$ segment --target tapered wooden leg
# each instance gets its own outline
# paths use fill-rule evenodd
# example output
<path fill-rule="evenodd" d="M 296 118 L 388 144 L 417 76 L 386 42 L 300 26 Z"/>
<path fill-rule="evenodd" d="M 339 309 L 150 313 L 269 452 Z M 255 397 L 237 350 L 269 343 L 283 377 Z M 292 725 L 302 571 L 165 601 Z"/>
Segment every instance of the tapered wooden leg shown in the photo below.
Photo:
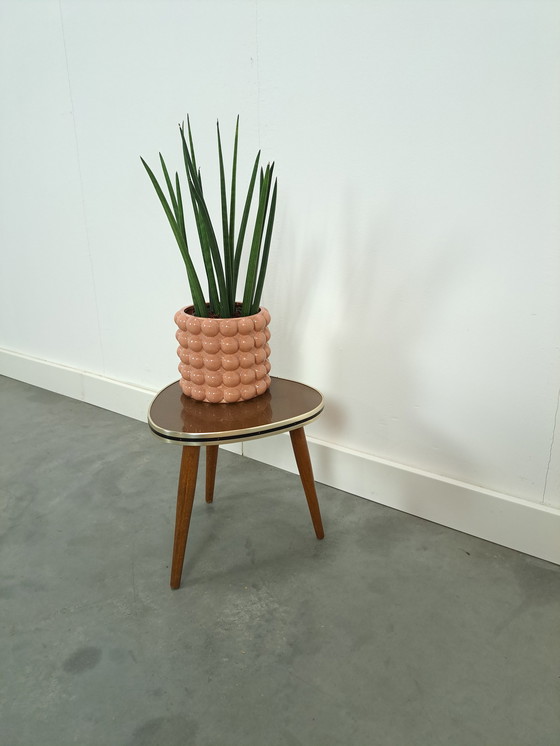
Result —
<path fill-rule="evenodd" d="M 290 431 L 290 435 L 293 449 L 300 476 L 306 497 L 316 535 L 318 539 L 324 539 L 324 531 L 315 486 L 314 477 L 306 439 L 303 427 L 298 429 Z"/>
<path fill-rule="evenodd" d="M 172 589 L 177 589 L 180 585 L 187 539 L 191 516 L 196 484 L 200 450 L 200 446 L 183 446 L 177 497 L 176 515 L 172 563 L 170 584 Z"/>
<path fill-rule="evenodd" d="M 213 503 L 213 497 L 218 453 L 219 445 L 212 445 L 210 446 L 206 446 L 206 487 L 205 498 L 207 503 Z"/>

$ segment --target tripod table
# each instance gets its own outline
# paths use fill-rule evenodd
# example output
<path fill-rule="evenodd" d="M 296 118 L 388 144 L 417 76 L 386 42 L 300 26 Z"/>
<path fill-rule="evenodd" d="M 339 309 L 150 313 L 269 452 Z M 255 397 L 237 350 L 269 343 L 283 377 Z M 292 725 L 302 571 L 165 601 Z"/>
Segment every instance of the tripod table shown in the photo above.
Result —
<path fill-rule="evenodd" d="M 206 502 L 212 503 L 219 445 L 241 442 L 289 432 L 296 461 L 317 538 L 322 540 L 324 533 L 304 427 L 318 418 L 323 410 L 323 397 L 318 391 L 304 384 L 272 376 L 270 387 L 267 392 L 250 400 L 232 404 L 199 402 L 182 394 L 178 381 L 164 388 L 154 399 L 149 410 L 148 423 L 153 433 L 164 441 L 182 445 L 182 454 L 177 497 L 176 515 L 170 585 L 173 590 L 180 587 L 187 539 L 196 485 L 200 448 L 206 447 Z"/>

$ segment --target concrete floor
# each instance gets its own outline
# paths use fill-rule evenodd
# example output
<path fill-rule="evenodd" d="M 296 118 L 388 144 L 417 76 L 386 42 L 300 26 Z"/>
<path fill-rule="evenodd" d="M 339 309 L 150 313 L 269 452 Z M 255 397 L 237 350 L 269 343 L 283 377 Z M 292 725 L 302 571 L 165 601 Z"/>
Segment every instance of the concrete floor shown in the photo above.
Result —
<path fill-rule="evenodd" d="M 0 380 L 2 421 L 0 559 L 0 743 L 4 746 L 126 745 L 355 746 L 531 746 L 560 744 L 560 568 L 318 484 L 326 534 L 324 542 L 315 540 L 301 486 L 295 476 L 224 451 L 220 455 L 214 505 L 206 505 L 199 489 L 194 509 L 181 590 L 170 592 L 168 580 L 180 448 L 158 442 L 142 423 L 5 378 Z"/>

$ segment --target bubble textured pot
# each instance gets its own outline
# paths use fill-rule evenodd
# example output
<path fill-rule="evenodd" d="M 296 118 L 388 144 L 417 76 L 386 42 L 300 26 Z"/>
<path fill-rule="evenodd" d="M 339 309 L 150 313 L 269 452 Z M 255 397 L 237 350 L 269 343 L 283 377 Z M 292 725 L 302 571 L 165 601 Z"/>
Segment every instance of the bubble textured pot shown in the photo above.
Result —
<path fill-rule="evenodd" d="M 176 336 L 179 346 L 177 351 L 180 361 L 178 368 L 181 375 L 180 388 L 185 395 L 197 400 L 213 403 L 232 403 L 249 400 L 266 392 L 270 385 L 270 348 L 268 344 L 270 337 L 270 315 L 267 309 L 261 307 L 258 313 L 249 316 L 228 318 L 203 318 L 194 316 L 194 306 L 182 307 L 174 316 L 178 329 Z"/>

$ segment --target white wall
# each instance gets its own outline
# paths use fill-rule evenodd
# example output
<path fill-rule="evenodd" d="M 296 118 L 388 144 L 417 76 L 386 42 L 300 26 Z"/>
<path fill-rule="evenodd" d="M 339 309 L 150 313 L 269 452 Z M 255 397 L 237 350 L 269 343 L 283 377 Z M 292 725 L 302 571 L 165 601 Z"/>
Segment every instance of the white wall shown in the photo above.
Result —
<path fill-rule="evenodd" d="M 208 185 L 217 175 L 214 136 L 216 115 L 227 138 L 239 112 L 245 174 L 257 147 L 277 164 L 280 203 L 269 276 L 263 300 L 273 315 L 273 374 L 302 380 L 323 390 L 329 407 L 309 433 L 328 449 L 376 459 L 541 506 L 560 507 L 558 438 L 553 440 L 560 382 L 560 215 L 560 2 L 474 1 L 278 2 L 55 1 L 5 0 L 0 2 L 1 96 L 0 144 L 1 338 L 6 373 L 33 369 L 32 381 L 51 387 L 52 372 L 70 369 L 152 391 L 176 377 L 173 312 L 190 299 L 181 260 L 138 156 L 156 165 L 158 149 L 180 167 L 176 124 L 190 111 Z M 354 485 L 343 467 L 338 486 Z M 70 384 L 57 387 L 75 396 Z M 371 493 L 383 502 L 383 489 Z M 36 359 L 64 367 L 42 366 Z"/>

